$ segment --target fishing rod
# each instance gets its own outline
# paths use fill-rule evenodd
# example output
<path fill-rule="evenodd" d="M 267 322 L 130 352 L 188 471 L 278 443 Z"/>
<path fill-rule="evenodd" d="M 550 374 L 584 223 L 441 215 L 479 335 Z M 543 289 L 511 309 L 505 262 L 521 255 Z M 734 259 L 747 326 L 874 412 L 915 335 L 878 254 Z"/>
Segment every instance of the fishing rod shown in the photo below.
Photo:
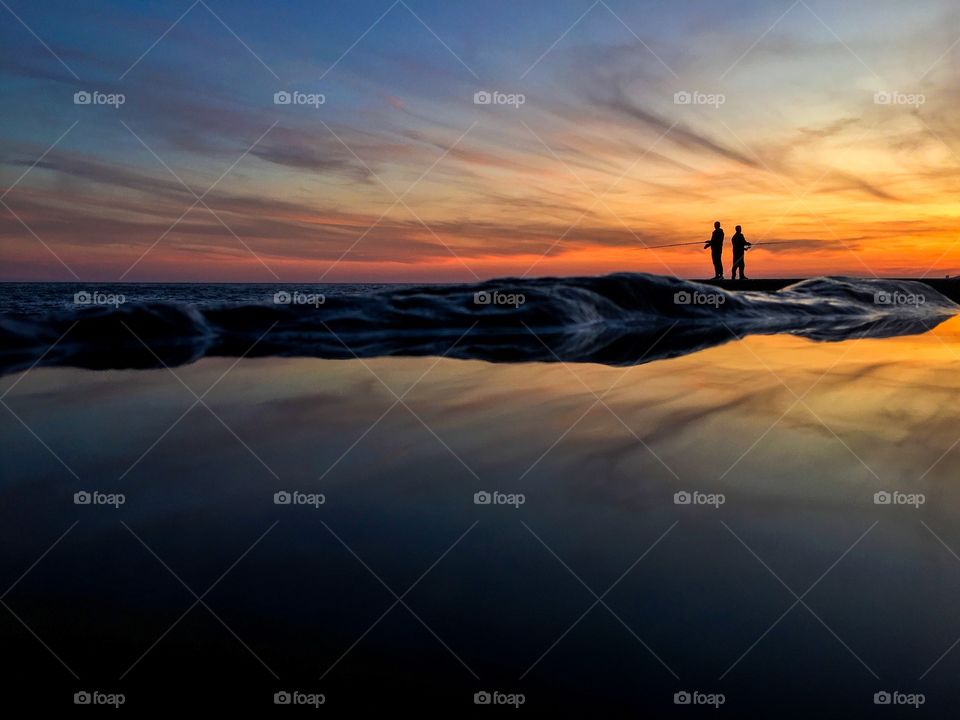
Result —
<path fill-rule="evenodd" d="M 760 247 L 768 245 L 790 244 L 794 243 L 803 242 L 807 242 L 803 240 L 795 240 L 793 241 L 783 241 L 761 242 L 754 243 L 747 247 L 746 250 L 749 250 L 755 247 Z"/>
<path fill-rule="evenodd" d="M 698 241 L 694 242 L 688 242 L 672 244 L 650 246 L 646 245 L 642 246 L 646 249 L 656 249 L 677 247 L 699 245 L 704 245 L 703 241 Z M 792 241 L 782 241 L 760 242 L 754 243 L 749 247 L 758 247 L 768 245 L 791 244 L 793 243 L 806 242 L 805 240 L 794 240 Z"/>

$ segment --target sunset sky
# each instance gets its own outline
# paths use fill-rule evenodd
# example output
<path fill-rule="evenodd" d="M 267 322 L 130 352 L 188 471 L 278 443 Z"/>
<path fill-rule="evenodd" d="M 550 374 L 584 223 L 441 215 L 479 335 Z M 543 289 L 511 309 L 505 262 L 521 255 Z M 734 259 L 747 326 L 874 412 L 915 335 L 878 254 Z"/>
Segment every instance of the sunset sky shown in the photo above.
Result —
<path fill-rule="evenodd" d="M 778 1 L 452 0 L 196 0 L 127 2 L 100 0 L 0 0 L 0 280 L 329 282 L 469 280 L 505 275 L 591 274 L 627 270 L 695 277 L 713 275 L 707 253 L 696 246 L 659 250 L 644 247 L 705 240 L 719 218 L 730 236 L 738 223 L 753 242 L 801 241 L 750 251 L 749 275 L 791 277 L 821 274 L 940 276 L 960 273 L 960 8 L 954 0 Z M 75 92 L 123 94 L 123 105 L 75 104 Z M 279 91 L 324 95 L 323 105 L 274 104 Z M 523 105 L 474 103 L 480 91 L 524 95 Z M 677 92 L 698 93 L 715 104 L 677 103 Z"/>

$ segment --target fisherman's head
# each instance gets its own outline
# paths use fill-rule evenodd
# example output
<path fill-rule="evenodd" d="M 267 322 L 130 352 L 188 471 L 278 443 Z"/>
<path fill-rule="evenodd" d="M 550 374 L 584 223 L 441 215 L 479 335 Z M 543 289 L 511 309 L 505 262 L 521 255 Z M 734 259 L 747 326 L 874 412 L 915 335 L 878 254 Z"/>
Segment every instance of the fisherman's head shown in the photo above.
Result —
<path fill-rule="evenodd" d="M 739 232 L 741 232 L 741 226 L 739 225 L 736 226 L 736 231 Z"/>
<path fill-rule="evenodd" d="M 715 229 L 719 229 L 721 227 L 721 223 L 718 221 L 717 220 L 714 224 Z"/>

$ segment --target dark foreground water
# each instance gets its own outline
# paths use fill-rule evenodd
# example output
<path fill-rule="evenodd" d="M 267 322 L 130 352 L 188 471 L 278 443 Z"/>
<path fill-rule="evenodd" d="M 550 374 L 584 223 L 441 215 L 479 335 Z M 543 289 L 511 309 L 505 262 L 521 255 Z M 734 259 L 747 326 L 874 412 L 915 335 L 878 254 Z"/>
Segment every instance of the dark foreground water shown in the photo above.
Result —
<path fill-rule="evenodd" d="M 520 712 L 646 717 L 951 717 L 960 705 L 960 517 L 959 319 L 918 334 L 823 343 L 788 335 L 758 335 L 671 359 L 623 367 L 584 363 L 501 363 L 432 357 L 346 359 L 209 357 L 178 367 L 98 371 L 46 366 L 1 377 L 0 631 L 7 702 L 72 709 L 78 691 L 102 702 L 122 693 L 127 711 L 157 707 L 274 709 L 275 698 L 326 701 L 320 711 L 344 717 L 366 707 L 458 717 L 498 712 L 474 701 L 523 702 Z"/>

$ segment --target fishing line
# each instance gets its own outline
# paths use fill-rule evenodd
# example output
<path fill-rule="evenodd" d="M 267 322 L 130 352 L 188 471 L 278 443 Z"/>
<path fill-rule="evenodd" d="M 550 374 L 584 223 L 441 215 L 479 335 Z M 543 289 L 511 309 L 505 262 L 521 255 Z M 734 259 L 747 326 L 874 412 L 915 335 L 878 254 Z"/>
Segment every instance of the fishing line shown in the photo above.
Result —
<path fill-rule="evenodd" d="M 641 246 L 645 249 L 656 249 L 700 245 L 704 245 L 704 241 L 697 241 L 695 242 L 689 242 L 661 245 L 655 245 L 651 246 L 647 245 Z M 751 247 L 761 247 L 767 245 L 792 244 L 792 243 L 807 242 L 806 240 L 795 240 L 793 241 L 783 241 L 761 242 L 752 244 Z"/>

